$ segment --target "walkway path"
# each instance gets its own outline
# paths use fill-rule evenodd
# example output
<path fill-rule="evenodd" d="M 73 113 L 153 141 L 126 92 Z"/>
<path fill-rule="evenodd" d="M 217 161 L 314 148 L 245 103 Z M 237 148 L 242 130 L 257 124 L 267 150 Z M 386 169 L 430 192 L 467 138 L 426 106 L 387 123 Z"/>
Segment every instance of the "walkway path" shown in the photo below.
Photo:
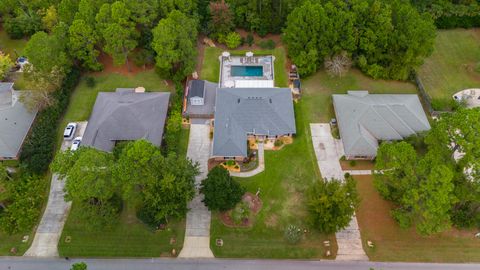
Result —
<path fill-rule="evenodd" d="M 35 236 L 31 246 L 23 256 L 50 257 L 58 256 L 58 243 L 72 203 L 64 201 L 64 191 L 65 181 L 59 178 L 57 174 L 53 174 L 47 206 L 45 210 L 39 225 L 37 228 Z M 82 136 L 86 127 L 86 122 L 78 123 L 76 136 Z M 71 146 L 71 141 L 62 141 L 61 152 L 67 149 Z"/>
<path fill-rule="evenodd" d="M 310 124 L 312 137 L 312 141 L 315 153 L 317 157 L 317 162 L 322 175 L 327 180 L 334 179 L 344 180 L 344 173 L 341 168 L 339 160 L 343 153 L 343 147 L 340 140 L 335 140 L 331 134 L 330 124 Z M 350 222 L 349 226 L 343 230 L 336 233 L 337 242 L 338 248 L 336 260 L 368 260 L 368 258 L 363 250 L 361 237 L 356 218 L 355 215 Z"/>
<path fill-rule="evenodd" d="M 187 213 L 186 230 L 184 245 L 178 257 L 187 258 L 214 258 L 213 254 L 210 248 L 210 228 L 211 214 L 202 201 L 203 197 L 197 190 L 197 194 L 193 200 L 189 203 L 189 212 Z M 187 152 L 187 157 L 199 163 L 200 174 L 196 178 L 196 186 L 198 188 L 202 180 L 206 178 L 208 171 L 208 160 L 210 156 L 211 147 L 210 134 L 210 126 L 205 124 L 191 124 L 190 129 L 189 142 Z"/>
<path fill-rule="evenodd" d="M 259 162 L 258 167 L 250 171 L 244 172 L 230 172 L 230 175 L 236 177 L 241 177 L 246 178 L 254 176 L 264 171 L 265 170 L 264 151 L 264 144 L 262 143 L 258 143 L 258 156 Z"/>

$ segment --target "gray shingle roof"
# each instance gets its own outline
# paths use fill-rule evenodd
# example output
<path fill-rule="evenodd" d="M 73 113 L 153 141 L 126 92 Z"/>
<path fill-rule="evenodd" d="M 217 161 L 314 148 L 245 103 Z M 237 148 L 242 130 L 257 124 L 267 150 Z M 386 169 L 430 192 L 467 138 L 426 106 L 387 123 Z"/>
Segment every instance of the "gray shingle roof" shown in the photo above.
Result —
<path fill-rule="evenodd" d="M 195 97 L 199 97 L 203 98 L 204 97 L 205 89 L 205 81 L 203 80 L 191 80 L 190 82 L 190 86 L 188 96 L 188 98 Z"/>
<path fill-rule="evenodd" d="M 116 92 L 100 92 L 97 97 L 95 104 L 82 140 L 82 144 L 95 147 L 100 150 L 107 151 L 111 151 L 114 147 L 116 141 L 125 141 L 142 139 L 146 139 L 155 145 L 160 146 L 162 139 L 165 121 L 167 112 L 170 93 L 148 92 L 150 93 L 135 93 L 132 91 L 121 90 Z"/>
<path fill-rule="evenodd" d="M 346 156 L 376 156 L 378 145 L 378 140 L 400 140 L 418 132 L 429 130 L 430 126 L 427 118 L 417 95 L 411 94 L 370 94 L 366 91 L 350 91 L 345 95 L 333 95 L 333 103 Z"/>
<path fill-rule="evenodd" d="M 192 115 L 209 117 L 213 115 L 214 111 L 216 98 L 216 94 L 218 83 L 213 83 L 208 81 L 198 80 L 191 80 L 190 83 L 189 92 L 187 98 L 187 105 L 186 112 L 188 115 Z M 190 105 L 190 97 L 200 96 L 200 93 L 193 93 L 192 94 L 192 89 L 198 89 L 193 91 L 198 91 L 199 88 L 203 89 L 201 94 L 204 99 L 204 105 Z M 197 82 L 202 82 L 201 84 Z"/>
<path fill-rule="evenodd" d="M 215 118 L 215 125 L 213 147 L 213 156 L 247 156 L 247 133 L 252 133 L 258 135 L 277 136 L 296 133 L 295 121 L 292 96 L 289 88 L 253 88 L 249 89 L 237 88 L 228 88 L 224 89 L 220 88 L 217 91 Z"/>
<path fill-rule="evenodd" d="M 24 104 L 19 101 L 20 92 L 12 90 L 13 83 L 0 83 L 0 157 L 5 158 L 13 158 L 17 157 L 25 138 L 28 133 L 36 115 L 36 111 L 30 111 Z"/>

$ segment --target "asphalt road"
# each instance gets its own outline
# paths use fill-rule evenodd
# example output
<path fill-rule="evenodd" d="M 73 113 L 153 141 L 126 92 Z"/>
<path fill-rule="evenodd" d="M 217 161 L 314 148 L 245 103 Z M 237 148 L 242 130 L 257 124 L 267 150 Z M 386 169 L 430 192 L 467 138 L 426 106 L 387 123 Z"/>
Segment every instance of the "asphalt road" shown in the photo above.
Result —
<path fill-rule="evenodd" d="M 88 266 L 88 270 L 148 270 L 152 269 L 170 270 L 265 270 L 328 270 L 332 269 L 345 270 L 398 270 L 402 269 L 411 270 L 449 270 L 480 269 L 480 264 L 440 264 L 418 263 L 387 263 L 365 262 L 318 261 L 276 260 L 242 260 L 220 259 L 161 259 L 157 258 L 153 259 L 87 259 L 83 260 L 79 259 L 72 260 L 58 259 L 44 259 L 20 257 L 0 257 L 0 270 L 69 270 L 71 265 L 76 262 L 82 261 L 86 262 Z"/>

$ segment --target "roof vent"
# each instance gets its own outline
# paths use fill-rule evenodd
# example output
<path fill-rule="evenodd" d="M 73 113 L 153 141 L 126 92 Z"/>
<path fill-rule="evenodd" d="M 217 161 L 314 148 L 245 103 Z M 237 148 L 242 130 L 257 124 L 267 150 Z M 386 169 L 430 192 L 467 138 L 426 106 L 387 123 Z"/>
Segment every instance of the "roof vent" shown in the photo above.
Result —
<path fill-rule="evenodd" d="M 237 101 L 237 103 L 240 103 L 240 98 L 238 98 Z"/>
<path fill-rule="evenodd" d="M 272 103 L 272 99 L 270 97 L 269 102 L 271 105 Z"/>

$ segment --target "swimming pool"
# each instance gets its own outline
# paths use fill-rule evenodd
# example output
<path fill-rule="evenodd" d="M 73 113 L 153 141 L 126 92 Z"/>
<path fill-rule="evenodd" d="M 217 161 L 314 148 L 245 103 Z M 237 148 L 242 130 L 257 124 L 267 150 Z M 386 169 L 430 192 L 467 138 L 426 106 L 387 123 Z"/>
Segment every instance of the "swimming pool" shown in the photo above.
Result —
<path fill-rule="evenodd" d="M 263 75 L 263 66 L 231 66 L 231 76 L 234 77 L 242 76 L 255 77 L 262 77 Z"/>

